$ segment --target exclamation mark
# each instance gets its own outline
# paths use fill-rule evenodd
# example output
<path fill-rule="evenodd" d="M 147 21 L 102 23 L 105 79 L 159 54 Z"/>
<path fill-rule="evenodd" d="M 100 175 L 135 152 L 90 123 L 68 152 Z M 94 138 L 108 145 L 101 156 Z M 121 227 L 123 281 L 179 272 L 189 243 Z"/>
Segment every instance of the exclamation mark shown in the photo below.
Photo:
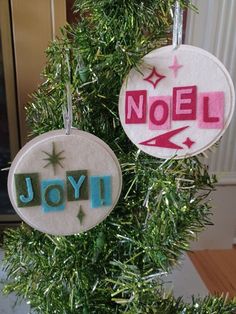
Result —
<path fill-rule="evenodd" d="M 91 176 L 90 179 L 90 190 L 91 204 L 91 208 L 97 208 L 107 206 L 111 206 L 112 204 L 112 191 L 111 180 L 111 176 Z"/>
<path fill-rule="evenodd" d="M 100 191 L 99 189 L 100 195 L 100 199 L 101 205 L 104 205 L 105 203 L 105 188 L 103 178 L 100 178 L 99 181 L 99 187 Z"/>

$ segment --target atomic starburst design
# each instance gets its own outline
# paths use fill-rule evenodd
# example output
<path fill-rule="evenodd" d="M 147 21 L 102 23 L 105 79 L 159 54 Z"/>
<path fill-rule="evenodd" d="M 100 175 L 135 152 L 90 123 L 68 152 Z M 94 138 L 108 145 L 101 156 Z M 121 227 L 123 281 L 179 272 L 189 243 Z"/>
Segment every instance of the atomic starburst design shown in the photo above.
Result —
<path fill-rule="evenodd" d="M 85 214 L 82 208 L 82 205 L 81 207 L 80 205 L 79 210 L 77 217 L 80 222 L 81 226 L 83 224 L 83 220 L 85 216 Z"/>
<path fill-rule="evenodd" d="M 179 69 L 183 67 L 183 65 L 179 64 L 176 55 L 174 58 L 174 61 L 172 65 L 168 67 L 170 68 L 169 69 L 173 70 L 174 76 L 176 78 L 178 74 L 178 71 L 181 70 Z"/>
<path fill-rule="evenodd" d="M 147 77 L 143 79 L 153 85 L 154 88 L 156 88 L 156 87 L 160 81 L 166 77 L 167 76 L 162 75 L 158 73 L 155 67 L 153 67 L 151 74 Z"/>
<path fill-rule="evenodd" d="M 44 167 L 45 168 L 52 165 L 54 174 L 54 176 L 56 172 L 56 168 L 58 165 L 62 168 L 63 168 L 63 164 L 62 166 L 61 161 L 65 159 L 65 157 L 62 157 L 61 154 L 65 152 L 63 151 L 61 151 L 57 153 L 56 150 L 55 144 L 53 141 L 52 146 L 52 152 L 51 154 L 45 151 L 42 152 L 48 156 L 49 157 L 42 159 L 48 162 Z"/>
<path fill-rule="evenodd" d="M 182 143 L 185 145 L 190 149 L 192 146 L 193 145 L 196 143 L 189 138 L 188 136 L 185 141 L 185 142 Z"/>

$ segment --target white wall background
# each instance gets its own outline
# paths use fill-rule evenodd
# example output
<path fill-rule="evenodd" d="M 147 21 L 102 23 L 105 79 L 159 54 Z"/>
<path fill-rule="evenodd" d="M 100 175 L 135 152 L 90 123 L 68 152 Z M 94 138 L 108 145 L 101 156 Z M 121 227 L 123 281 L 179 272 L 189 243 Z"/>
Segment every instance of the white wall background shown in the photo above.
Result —
<path fill-rule="evenodd" d="M 236 133 L 236 116 L 235 113 L 230 127 L 223 137 L 219 145 L 212 153 L 206 152 L 209 157 L 207 161 L 210 171 L 216 173 L 221 184 L 211 196 L 212 200 L 212 210 L 213 214 L 212 219 L 214 226 L 209 226 L 204 232 L 200 234 L 197 242 L 192 243 L 192 250 L 215 249 L 227 249 L 232 247 L 236 233 Z M 189 12 L 188 17 L 185 43 L 197 46 L 207 50 L 217 56 L 224 64 L 232 76 L 233 81 L 236 87 L 236 0 L 191 0 L 199 8 L 199 15 L 193 12 Z M 183 295 L 185 301 L 190 301 L 192 294 L 203 296 L 209 294 L 204 284 L 194 268 L 189 258 L 185 255 L 180 267 L 173 270 L 171 274 L 167 276 L 167 280 L 172 281 L 173 291 L 176 297 Z"/>
<path fill-rule="evenodd" d="M 209 170 L 217 174 L 218 178 L 220 184 L 227 184 L 224 186 L 218 186 L 216 191 L 211 195 L 213 208 L 213 215 L 212 219 L 214 226 L 208 227 L 199 237 L 199 241 L 193 244 L 193 249 L 227 248 L 231 248 L 234 239 L 236 227 L 236 132 L 236 114 L 235 112 L 231 125 L 224 135 L 217 148 L 213 148 L 213 152 L 206 152 L 209 157 L 206 161 L 209 165 Z M 199 13 L 188 11 L 186 38 L 185 43 L 197 46 L 207 50 L 217 56 L 224 64 L 230 73 L 236 87 L 236 0 L 193 0 L 192 3 L 198 7 Z M 233 186 L 226 186 L 231 183 Z"/>
<path fill-rule="evenodd" d="M 236 85 L 236 0 L 191 0 L 199 9 L 199 15 L 193 12 L 189 12 L 187 22 L 186 44 L 191 44 L 202 48 L 212 53 L 220 59 L 229 71 L 233 80 L 235 87 Z M 215 172 L 219 175 L 219 181 L 222 183 L 230 183 L 236 184 L 236 114 L 235 112 L 231 125 L 223 137 L 218 148 L 215 148 L 213 153 L 208 152 L 209 158 L 208 162 L 210 171 Z"/>

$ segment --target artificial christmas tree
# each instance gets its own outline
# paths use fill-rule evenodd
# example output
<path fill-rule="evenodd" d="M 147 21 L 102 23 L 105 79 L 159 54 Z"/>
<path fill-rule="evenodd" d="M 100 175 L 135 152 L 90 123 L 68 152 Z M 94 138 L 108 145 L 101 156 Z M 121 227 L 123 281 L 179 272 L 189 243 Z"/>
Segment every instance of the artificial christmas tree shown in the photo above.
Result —
<path fill-rule="evenodd" d="M 47 51 L 48 61 L 44 74 L 45 81 L 34 95 L 32 103 L 27 107 L 28 120 L 35 135 L 63 127 L 62 112 L 66 102 L 66 85 L 69 81 L 71 85 L 74 117 L 73 126 L 98 136 L 110 146 L 118 158 L 123 171 L 123 189 L 120 201 L 110 216 L 95 228 L 85 233 L 66 237 L 60 237 L 43 234 L 24 225 L 17 229 L 7 231 L 5 241 L 6 254 L 5 258 L 6 268 L 11 280 L 5 291 L 14 291 L 20 296 L 27 298 L 34 309 L 40 313 L 48 314 L 101 313 L 232 313 L 236 308 L 234 303 L 228 303 L 222 298 L 210 298 L 187 305 L 164 292 L 162 286 L 161 275 L 175 265 L 180 255 L 189 248 L 189 242 L 209 223 L 210 207 L 206 199 L 214 185 L 215 178 L 209 176 L 207 169 L 197 157 L 179 160 L 170 159 L 165 161 L 146 155 L 138 150 L 129 140 L 122 129 L 118 114 L 118 97 L 123 81 L 132 68 L 138 66 L 142 57 L 153 49 L 167 44 L 172 21 L 170 13 L 174 0 L 141 1 L 137 0 L 77 0 L 74 9 L 80 13 L 78 25 L 64 27 L 62 39 L 53 42 Z M 188 1 L 181 0 L 181 5 L 186 8 Z"/>

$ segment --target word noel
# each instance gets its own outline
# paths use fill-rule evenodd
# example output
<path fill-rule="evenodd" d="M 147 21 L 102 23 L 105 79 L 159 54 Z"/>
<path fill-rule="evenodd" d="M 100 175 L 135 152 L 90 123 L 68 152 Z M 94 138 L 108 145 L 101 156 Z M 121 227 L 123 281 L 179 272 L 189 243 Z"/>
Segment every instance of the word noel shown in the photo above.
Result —
<path fill-rule="evenodd" d="M 76 171 L 66 171 L 66 185 L 63 179 L 52 179 L 42 180 L 40 185 L 39 174 L 37 173 L 33 173 L 15 174 L 14 179 L 15 179 L 16 197 L 18 207 L 32 207 L 41 205 L 43 210 L 45 213 L 55 211 L 64 211 L 66 204 L 66 195 L 68 201 L 90 200 L 91 208 L 97 208 L 105 206 L 112 206 L 112 199 L 111 176 L 90 176 L 89 179 L 87 170 L 78 170 Z"/>
<path fill-rule="evenodd" d="M 125 124 L 143 124 L 147 123 L 147 115 L 149 110 L 149 129 L 153 130 L 164 129 L 171 129 L 171 121 L 198 120 L 198 127 L 205 129 L 222 129 L 224 126 L 224 92 L 221 91 L 207 92 L 197 94 L 197 86 L 185 86 L 183 87 L 173 87 L 173 96 L 150 96 L 148 100 L 147 90 L 140 90 L 126 91 L 125 108 Z"/>

